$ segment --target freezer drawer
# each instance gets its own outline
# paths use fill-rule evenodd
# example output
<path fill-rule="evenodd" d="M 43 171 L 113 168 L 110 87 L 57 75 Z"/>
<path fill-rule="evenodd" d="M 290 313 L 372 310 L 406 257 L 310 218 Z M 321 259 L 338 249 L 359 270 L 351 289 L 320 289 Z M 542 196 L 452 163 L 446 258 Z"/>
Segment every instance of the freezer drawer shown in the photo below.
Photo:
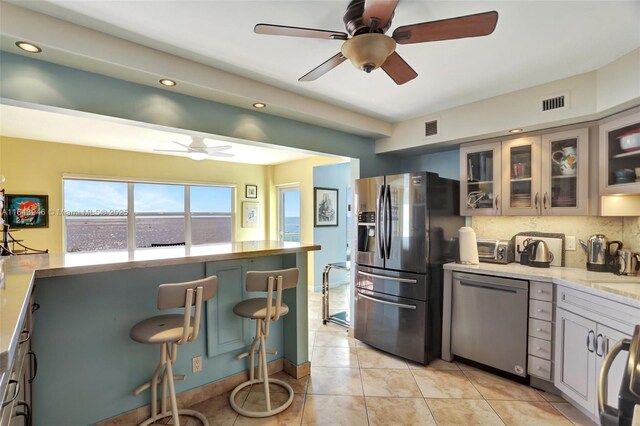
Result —
<path fill-rule="evenodd" d="M 391 296 L 373 292 L 363 289 L 356 289 L 355 302 L 355 314 L 354 334 L 356 339 L 387 352 L 421 363 L 425 363 L 425 327 L 427 319 L 427 302 Z"/>
<path fill-rule="evenodd" d="M 356 287 L 389 295 L 424 301 L 431 297 L 431 293 L 438 295 L 440 292 L 434 292 L 438 289 L 430 289 L 428 285 L 428 275 L 424 274 L 416 274 L 401 272 L 358 266 L 356 276 Z"/>

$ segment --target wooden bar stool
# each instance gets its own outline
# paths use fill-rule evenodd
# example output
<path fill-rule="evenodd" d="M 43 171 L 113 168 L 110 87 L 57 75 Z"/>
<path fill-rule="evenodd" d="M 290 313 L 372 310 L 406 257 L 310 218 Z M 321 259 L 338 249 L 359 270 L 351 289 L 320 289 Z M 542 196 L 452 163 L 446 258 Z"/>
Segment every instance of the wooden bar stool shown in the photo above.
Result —
<path fill-rule="evenodd" d="M 296 267 L 291 269 L 271 271 L 249 271 L 246 276 L 246 289 L 250 292 L 267 292 L 267 297 L 247 299 L 235 305 L 233 312 L 242 317 L 256 320 L 256 334 L 248 352 L 238 355 L 238 359 L 250 356 L 250 375 L 249 380 L 238 385 L 232 392 L 230 398 L 230 404 L 235 411 L 244 416 L 251 417 L 267 417 L 280 413 L 289 407 L 293 401 L 294 393 L 290 385 L 283 381 L 275 379 L 269 379 L 267 367 L 267 353 L 276 355 L 275 351 L 266 349 L 266 340 L 269 335 L 269 328 L 271 321 L 278 321 L 280 317 L 286 315 L 289 310 L 288 306 L 282 302 L 282 291 L 297 286 L 299 271 Z M 259 383 L 264 383 L 266 411 L 249 411 L 239 406 L 235 400 L 237 393 L 244 388 Z M 269 387 L 270 383 L 276 384 L 286 389 L 289 394 L 288 400 L 282 405 L 275 409 L 271 408 Z M 255 377 L 255 350 L 259 350 L 258 363 L 258 377 Z"/>
<path fill-rule="evenodd" d="M 185 415 L 198 418 L 205 426 L 209 425 L 204 415 L 194 410 L 178 409 L 175 390 L 174 379 L 184 380 L 184 375 L 174 376 L 173 368 L 177 355 L 177 346 L 195 340 L 199 332 L 202 307 L 203 302 L 214 297 L 217 290 L 218 278 L 214 276 L 189 282 L 159 285 L 157 297 L 157 307 L 161 310 L 165 309 L 184 308 L 184 314 L 172 314 L 156 316 L 142 321 L 133 326 L 130 332 L 130 337 L 136 342 L 148 344 L 160 344 L 160 361 L 153 374 L 151 381 L 140 386 L 134 392 L 134 396 L 151 387 L 151 417 L 139 426 L 147 426 L 162 418 L 173 417 L 173 425 L 180 425 L 178 415 Z M 157 394 L 157 389 L 161 379 L 162 385 L 161 409 L 158 413 Z M 167 384 L 169 389 L 170 410 L 167 410 Z M 196 308 L 192 317 L 192 307 Z"/>

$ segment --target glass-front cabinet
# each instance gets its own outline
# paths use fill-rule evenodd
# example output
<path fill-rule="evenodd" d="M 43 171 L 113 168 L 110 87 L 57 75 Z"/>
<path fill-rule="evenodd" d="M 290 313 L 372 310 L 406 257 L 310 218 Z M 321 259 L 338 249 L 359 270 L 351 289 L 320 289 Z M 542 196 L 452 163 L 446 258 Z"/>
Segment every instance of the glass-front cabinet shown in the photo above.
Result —
<path fill-rule="evenodd" d="M 503 201 L 503 215 L 538 215 L 540 211 L 541 200 L 540 181 L 540 137 L 525 137 L 502 142 L 502 175 Z"/>
<path fill-rule="evenodd" d="M 589 183 L 588 174 L 588 152 L 589 148 L 587 128 L 545 135 L 541 137 L 542 166 L 541 171 L 541 215 L 588 215 L 588 187 Z"/>
<path fill-rule="evenodd" d="M 589 159 L 589 132 L 587 128 L 583 128 L 538 136 L 516 138 L 507 140 L 482 144 L 462 145 L 460 152 L 461 190 L 461 215 L 588 215 Z"/>
<path fill-rule="evenodd" d="M 600 121 L 600 162 L 599 166 L 600 172 L 600 194 L 604 195 L 615 194 L 640 194 L 640 107 L 627 114 L 621 114 L 614 118 Z"/>
<path fill-rule="evenodd" d="M 460 205 L 461 215 L 467 216 L 478 215 L 501 215 L 501 142 L 470 146 L 462 146 L 460 150 L 460 164 L 461 176 Z"/>

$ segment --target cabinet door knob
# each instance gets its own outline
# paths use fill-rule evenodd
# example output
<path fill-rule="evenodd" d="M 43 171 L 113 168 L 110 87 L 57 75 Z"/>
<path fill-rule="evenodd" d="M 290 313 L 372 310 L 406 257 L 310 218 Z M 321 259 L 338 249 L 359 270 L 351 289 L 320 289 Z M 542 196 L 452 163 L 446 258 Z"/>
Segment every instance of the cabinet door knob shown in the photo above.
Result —
<path fill-rule="evenodd" d="M 536 328 L 536 331 L 540 332 L 543 330 L 540 328 Z"/>
<path fill-rule="evenodd" d="M 539 313 L 542 313 L 542 309 L 537 309 L 538 314 Z"/>
<path fill-rule="evenodd" d="M 540 370 L 541 368 L 539 365 L 535 367 L 537 369 L 535 370 Z"/>
<path fill-rule="evenodd" d="M 538 346 L 537 345 L 536 350 L 540 351 L 541 349 L 542 348 Z"/>
<path fill-rule="evenodd" d="M 543 291 L 539 289 L 537 291 L 538 294 L 541 294 Z"/>

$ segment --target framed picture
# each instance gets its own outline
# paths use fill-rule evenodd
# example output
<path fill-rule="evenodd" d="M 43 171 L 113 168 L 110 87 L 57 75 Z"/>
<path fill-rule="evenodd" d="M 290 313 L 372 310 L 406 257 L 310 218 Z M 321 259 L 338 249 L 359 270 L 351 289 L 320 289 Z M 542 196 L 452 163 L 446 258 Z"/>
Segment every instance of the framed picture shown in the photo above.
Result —
<path fill-rule="evenodd" d="M 242 228 L 254 228 L 258 226 L 259 218 L 259 203 L 255 202 L 242 202 Z"/>
<path fill-rule="evenodd" d="M 314 188 L 314 227 L 327 226 L 338 226 L 338 189 L 324 188 Z"/>
<path fill-rule="evenodd" d="M 248 198 L 257 198 L 257 185 L 246 185 L 245 188 L 245 197 Z"/>
<path fill-rule="evenodd" d="M 7 194 L 5 202 L 6 223 L 13 229 L 22 228 L 44 228 L 48 227 L 48 195 L 43 195 Z"/>

